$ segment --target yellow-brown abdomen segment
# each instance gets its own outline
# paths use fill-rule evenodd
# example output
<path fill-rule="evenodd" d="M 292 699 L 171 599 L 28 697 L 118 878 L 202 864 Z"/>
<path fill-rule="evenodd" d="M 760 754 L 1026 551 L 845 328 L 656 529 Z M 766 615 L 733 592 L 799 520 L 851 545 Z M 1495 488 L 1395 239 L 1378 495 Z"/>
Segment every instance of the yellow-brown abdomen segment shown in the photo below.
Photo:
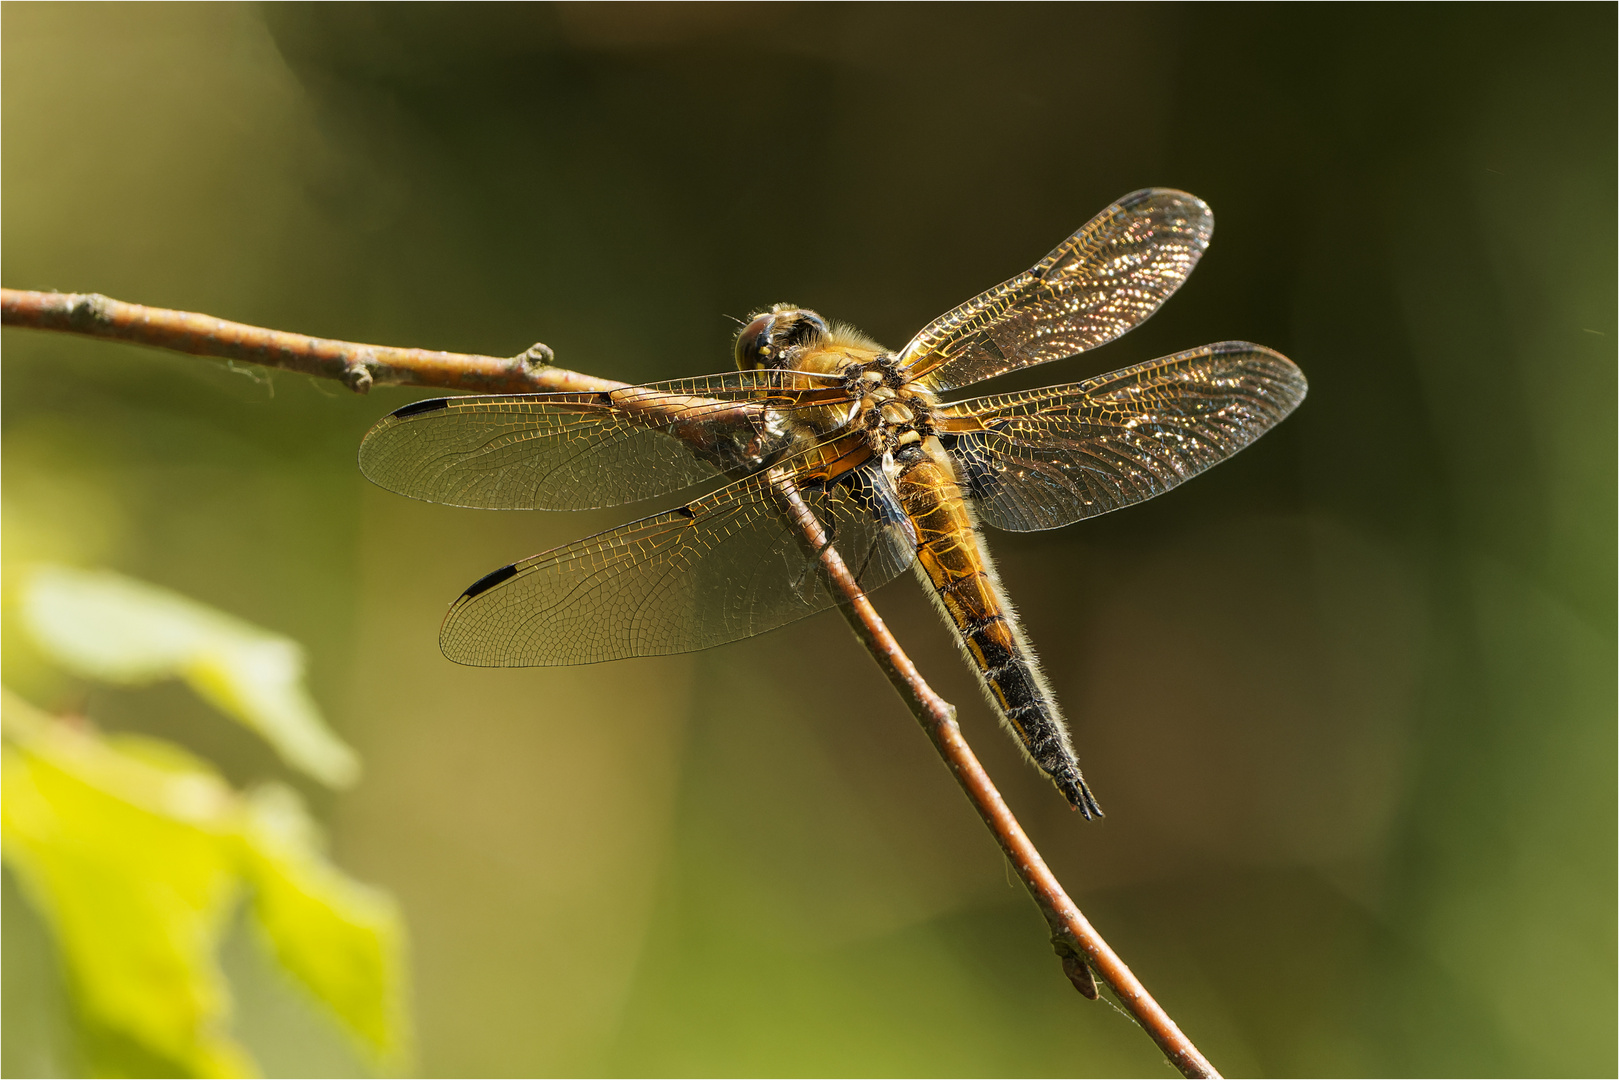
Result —
<path fill-rule="evenodd" d="M 927 580 L 943 613 L 959 632 L 962 647 L 977 671 L 988 701 L 1034 762 L 1088 819 L 1102 814 L 1084 780 L 1061 717 L 1033 653 L 1022 635 L 947 459 L 935 440 L 929 438 L 924 445 L 898 455 L 896 485 L 900 501 L 916 531 L 918 546 L 917 570 Z"/>

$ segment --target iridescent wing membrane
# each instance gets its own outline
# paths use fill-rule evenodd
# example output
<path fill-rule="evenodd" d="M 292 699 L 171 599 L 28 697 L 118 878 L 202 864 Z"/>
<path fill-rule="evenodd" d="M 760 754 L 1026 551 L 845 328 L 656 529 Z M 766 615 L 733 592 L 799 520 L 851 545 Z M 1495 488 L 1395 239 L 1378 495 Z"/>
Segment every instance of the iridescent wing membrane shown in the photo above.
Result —
<path fill-rule="evenodd" d="M 1144 189 L 1122 198 L 1103 211 L 1033 267 L 944 314 L 919 332 L 900 355 L 901 363 L 916 381 L 937 391 L 963 386 L 1020 368 L 1065 358 L 1111 341 L 1147 319 L 1185 281 L 1210 241 L 1214 222 L 1209 208 L 1193 195 L 1169 189 Z"/>
<path fill-rule="evenodd" d="M 381 487 L 427 501 L 472 508 L 573 510 L 618 505 L 685 489 L 720 475 L 752 472 L 788 450 L 771 424 L 789 417 L 804 396 L 813 393 L 822 406 L 837 390 L 825 378 L 798 372 L 748 371 L 624 388 L 609 392 L 475 396 L 432 399 L 405 406 L 374 426 L 362 441 L 359 460 L 362 473 Z"/>
<path fill-rule="evenodd" d="M 454 603 L 441 630 L 440 647 L 451 660 L 480 666 L 552 666 L 693 651 L 749 637 L 832 606 L 836 602 L 819 568 L 819 554 L 787 519 L 779 486 L 790 477 L 791 468 L 773 468 L 678 508 L 538 555 L 485 576 Z M 864 588 L 876 588 L 907 568 L 915 555 L 914 539 L 881 471 L 870 462 L 826 484 L 794 484 Z"/>
<path fill-rule="evenodd" d="M 983 522 L 1008 531 L 1033 531 L 1061 526 L 1157 496 L 1243 448 L 1291 412 L 1305 397 L 1306 379 L 1293 363 L 1277 352 L 1245 342 L 1226 342 L 1174 355 L 1073 384 L 964 401 L 944 408 L 941 437 L 959 462 L 966 487 Z"/>

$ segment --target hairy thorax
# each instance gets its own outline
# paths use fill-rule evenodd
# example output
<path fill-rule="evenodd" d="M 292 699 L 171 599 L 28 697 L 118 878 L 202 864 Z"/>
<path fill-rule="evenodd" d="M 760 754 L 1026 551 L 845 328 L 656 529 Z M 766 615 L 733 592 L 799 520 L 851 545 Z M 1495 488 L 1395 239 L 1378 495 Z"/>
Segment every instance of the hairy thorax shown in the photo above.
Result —
<path fill-rule="evenodd" d="M 911 460 L 924 451 L 934 432 L 934 415 L 939 403 L 931 391 L 907 382 L 892 352 L 833 343 L 828 348 L 803 356 L 804 369 L 840 376 L 841 388 L 846 397 L 843 403 L 825 414 L 804 418 L 829 436 L 840 430 L 861 440 L 872 456 L 879 458 L 892 474 L 893 465 Z"/>
<path fill-rule="evenodd" d="M 798 450 L 814 444 L 828 447 L 823 456 L 828 480 L 875 457 L 893 482 L 924 459 L 945 460 L 934 434 L 938 402 L 933 392 L 909 381 L 896 356 L 852 329 L 831 325 L 814 312 L 780 304 L 769 312 L 760 315 L 738 336 L 737 355 L 739 367 L 782 371 L 784 388 L 792 390 L 792 404 L 775 412 L 772 423 Z M 795 381 L 788 372 L 800 372 L 812 377 Z"/>

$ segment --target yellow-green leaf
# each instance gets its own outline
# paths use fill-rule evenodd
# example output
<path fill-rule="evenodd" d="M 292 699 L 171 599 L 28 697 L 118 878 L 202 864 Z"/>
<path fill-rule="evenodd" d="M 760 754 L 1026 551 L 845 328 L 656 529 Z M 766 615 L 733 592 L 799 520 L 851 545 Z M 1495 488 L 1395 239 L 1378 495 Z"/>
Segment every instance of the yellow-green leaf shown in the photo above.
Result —
<path fill-rule="evenodd" d="M 273 784 L 256 791 L 248 798 L 246 834 L 252 858 L 249 871 L 255 890 L 252 912 L 282 965 L 331 1008 L 378 1061 L 402 1062 L 408 1055 L 407 1027 L 404 1021 L 405 964 L 403 923 L 396 906 L 389 896 L 355 882 L 331 866 L 319 852 L 317 831 L 292 790 Z"/>
<path fill-rule="evenodd" d="M 263 736 L 290 765 L 332 786 L 344 786 L 358 778 L 357 755 L 328 728 L 305 688 L 303 652 L 298 644 L 167 590 L 109 572 L 42 565 L 27 577 L 22 593 L 21 613 L 30 633 L 56 662 L 83 676 L 111 683 L 136 684 L 172 677 L 182 677 L 201 695 Z"/>
<path fill-rule="evenodd" d="M 87 1016 L 195 1076 L 240 1076 L 254 1072 L 250 1058 L 227 1034 L 229 999 L 215 956 L 239 887 L 239 804 L 215 773 L 177 749 L 138 745 L 126 749 L 44 716 L 7 693 L 2 707 L 7 743 L 0 747 L 0 842 L 19 883 L 52 928 L 78 1001 Z"/>
<path fill-rule="evenodd" d="M 0 837 L 6 862 L 55 933 L 79 1004 L 88 1018 L 183 1073 L 199 1076 L 245 1075 L 254 1071 L 251 1059 L 228 1035 L 229 998 L 215 956 L 237 896 L 250 890 L 253 915 L 275 956 L 381 1064 L 399 1066 L 408 1060 L 410 1042 L 405 1000 L 405 930 L 392 899 L 349 878 L 323 858 L 319 831 L 292 789 L 270 784 L 243 798 L 206 764 L 173 744 L 138 736 L 103 737 L 88 726 L 52 719 L 8 692 L 1 692 L 4 742 L 0 750 Z"/>

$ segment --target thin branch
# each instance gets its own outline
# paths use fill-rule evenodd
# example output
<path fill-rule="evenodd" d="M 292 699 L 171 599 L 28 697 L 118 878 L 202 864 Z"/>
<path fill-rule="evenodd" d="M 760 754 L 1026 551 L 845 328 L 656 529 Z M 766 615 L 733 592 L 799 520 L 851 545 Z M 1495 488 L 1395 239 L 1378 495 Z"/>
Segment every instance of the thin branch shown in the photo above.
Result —
<path fill-rule="evenodd" d="M 820 556 L 822 565 L 842 599 L 840 611 L 904 700 L 1017 871 L 1053 931 L 1052 944 L 1076 989 L 1091 1000 L 1097 997 L 1093 968 L 1183 1075 L 1189 1077 L 1219 1077 L 1218 1073 L 1093 927 L 1063 889 L 999 793 L 960 732 L 953 707 L 930 688 L 901 647 L 830 542 L 814 514 L 784 475 L 776 485 L 791 517 Z"/>
<path fill-rule="evenodd" d="M 204 356 L 222 357 L 337 379 L 362 392 L 379 383 L 486 392 L 614 392 L 628 385 L 553 367 L 551 350 L 541 343 L 511 359 L 349 343 L 248 326 L 203 315 L 127 304 L 93 294 L 56 294 L 0 289 L 0 324 L 107 337 Z M 1158 1004 L 1067 895 L 990 780 L 960 732 L 953 707 L 928 686 L 861 589 L 789 477 L 773 475 L 778 496 L 809 549 L 816 553 L 841 599 L 840 610 L 912 712 L 1021 877 L 1052 930 L 1052 944 L 1076 989 L 1090 999 L 1099 996 L 1093 974 L 1098 975 L 1171 1061 L 1186 1077 L 1219 1077 L 1218 1073 Z M 651 413 L 678 413 L 690 407 L 690 397 L 667 403 L 642 391 L 612 401 Z"/>
<path fill-rule="evenodd" d="M 483 393 L 506 393 L 613 390 L 627 385 L 553 367 L 551 348 L 539 343 L 515 357 L 503 358 L 337 341 L 232 322 L 202 314 L 130 304 L 95 294 L 69 294 L 0 289 L 0 325 L 68 332 L 158 347 L 195 355 L 236 360 L 338 380 L 363 394 L 374 385 L 410 385 Z"/>

